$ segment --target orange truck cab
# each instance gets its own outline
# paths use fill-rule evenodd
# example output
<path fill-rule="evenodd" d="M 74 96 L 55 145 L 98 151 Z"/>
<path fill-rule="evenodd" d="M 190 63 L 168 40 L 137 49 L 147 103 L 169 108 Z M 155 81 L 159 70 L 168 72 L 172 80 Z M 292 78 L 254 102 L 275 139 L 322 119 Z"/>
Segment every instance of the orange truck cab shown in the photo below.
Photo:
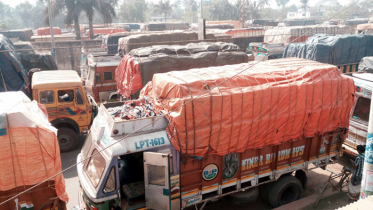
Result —
<path fill-rule="evenodd" d="M 51 124 L 58 129 L 57 136 L 61 152 L 66 152 L 74 150 L 78 144 L 78 134 L 86 134 L 92 121 L 95 105 L 95 103 L 91 96 L 86 96 L 81 79 L 75 70 L 54 70 L 52 71 L 41 71 L 33 73 L 31 85 L 32 91 L 32 98 L 46 107 Z"/>
<path fill-rule="evenodd" d="M 94 100 L 98 102 L 114 100 L 118 99 L 116 82 L 115 79 L 115 71 L 121 60 L 121 56 L 103 56 L 101 55 L 97 56 L 90 54 L 88 57 L 88 74 L 87 78 L 85 82 L 85 89 L 89 94 L 93 96 Z"/>

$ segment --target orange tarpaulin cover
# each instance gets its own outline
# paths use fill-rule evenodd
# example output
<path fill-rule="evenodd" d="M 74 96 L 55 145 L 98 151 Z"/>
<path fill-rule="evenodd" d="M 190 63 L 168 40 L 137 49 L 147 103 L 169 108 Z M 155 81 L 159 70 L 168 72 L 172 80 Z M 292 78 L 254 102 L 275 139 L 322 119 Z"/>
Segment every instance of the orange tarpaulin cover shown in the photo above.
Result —
<path fill-rule="evenodd" d="M 46 115 L 45 108 L 41 109 L 35 101 L 31 102 L 23 92 L 6 92 L 0 94 L 0 164 L 1 168 L 0 173 L 0 191 L 5 191 L 13 189 L 20 186 L 26 186 L 38 184 L 60 172 L 61 172 L 61 160 L 59 147 L 55 128 L 51 126 Z M 57 196 L 63 201 L 68 201 L 68 196 L 65 190 L 65 183 L 63 175 L 60 174 L 51 179 L 55 181 L 55 188 Z"/>
<path fill-rule="evenodd" d="M 142 80 L 139 68 L 139 64 L 135 57 L 129 56 L 124 56 L 117 68 L 115 73 L 116 75 L 116 81 L 117 85 L 118 93 L 128 98 L 133 94 L 140 90 L 143 87 Z"/>
<path fill-rule="evenodd" d="M 267 145 L 275 145 L 305 137 L 310 137 L 340 128 L 348 128 L 349 114 L 354 102 L 354 85 L 353 80 L 340 74 L 336 66 L 295 58 L 271 60 L 266 62 L 251 62 L 247 64 L 242 64 L 172 72 L 161 74 L 154 74 L 153 79 L 142 91 L 140 97 L 147 95 L 154 99 L 158 109 L 163 110 L 170 123 L 168 127 L 169 136 L 174 147 L 183 153 L 196 156 L 211 154 L 223 155 L 234 152 L 242 152 L 248 149 L 261 148 Z"/>

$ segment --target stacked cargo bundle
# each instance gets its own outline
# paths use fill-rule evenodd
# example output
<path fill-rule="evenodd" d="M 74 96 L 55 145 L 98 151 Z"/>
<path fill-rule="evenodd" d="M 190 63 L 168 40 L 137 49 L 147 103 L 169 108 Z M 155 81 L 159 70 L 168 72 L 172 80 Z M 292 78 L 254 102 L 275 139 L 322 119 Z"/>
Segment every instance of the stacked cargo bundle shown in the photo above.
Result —
<path fill-rule="evenodd" d="M 282 43 L 286 44 L 291 43 L 305 42 L 308 38 L 316 34 L 354 34 L 355 30 L 350 27 L 346 26 L 334 26 L 336 25 L 328 26 L 317 26 L 313 25 L 311 26 L 298 26 L 282 27 L 278 27 L 271 29 L 266 30 L 264 37 L 264 42 L 269 43 Z"/>
<path fill-rule="evenodd" d="M 189 43 L 198 42 L 198 34 L 195 32 L 170 32 L 166 33 L 141 34 L 124 37 L 119 39 L 118 52 L 120 55 L 124 55 L 130 52 L 131 50 L 143 47 L 147 47 L 160 44 L 165 45 L 184 45 Z M 229 35 L 223 34 L 217 34 L 219 35 L 211 34 L 206 34 L 206 40 L 211 41 L 223 41 L 225 42 L 229 41 Z"/>
<path fill-rule="evenodd" d="M 5 201 L 12 196 L 28 188 L 37 184 L 41 184 L 40 186 L 26 193 L 19 195 L 15 202 L 8 202 L 0 207 L 0 209 L 22 209 L 17 206 L 18 201 L 32 201 L 32 205 L 37 209 L 45 209 L 45 203 L 51 203 L 56 196 L 61 200 L 67 202 L 69 198 L 65 190 L 65 181 L 61 171 L 61 161 L 58 140 L 56 135 L 57 131 L 49 122 L 46 110 L 44 106 L 30 100 L 26 95 L 21 92 L 6 92 L 0 94 L 0 142 L 0 163 L 1 167 L 0 174 L 0 203 Z M 47 182 L 43 183 L 47 178 L 50 178 Z"/>
<path fill-rule="evenodd" d="M 322 135 L 335 130 L 343 130 L 348 127 L 350 111 L 354 103 L 354 84 L 352 79 L 340 74 L 335 66 L 297 58 L 280 59 L 257 63 L 253 62 L 242 64 L 203 68 L 184 71 L 174 71 L 162 74 L 154 74 L 153 80 L 146 85 L 141 92 L 140 98 L 152 98 L 158 110 L 162 111 L 169 121 L 168 134 L 174 147 L 183 154 L 196 156 L 215 155 L 223 156 L 227 154 L 260 148 L 270 145 L 277 145 L 294 140 Z"/>
<path fill-rule="evenodd" d="M 185 30 L 189 28 L 189 25 L 186 23 L 171 22 L 167 23 L 168 22 L 164 23 L 164 22 L 162 23 L 150 23 L 146 25 L 147 30 L 150 31 L 156 31 L 173 30 Z"/>
<path fill-rule="evenodd" d="M 200 68 L 212 66 L 218 66 L 248 62 L 248 56 L 244 53 L 238 51 L 240 50 L 238 46 L 230 43 L 217 42 L 215 43 L 194 43 L 182 46 L 178 45 L 164 46 L 156 46 L 137 49 L 132 51 L 122 59 L 116 70 L 116 77 L 117 87 L 120 94 L 127 98 L 141 89 L 148 82 L 152 80 L 153 74 L 158 73 L 163 73 L 171 71 L 184 70 L 195 68 Z"/>
<path fill-rule="evenodd" d="M 46 35 L 51 35 L 51 32 L 49 27 L 45 27 L 43 28 L 38 28 L 37 31 L 37 35 L 41 36 Z M 60 28 L 58 27 L 53 27 L 53 31 L 54 35 L 61 35 L 62 33 Z"/>
<path fill-rule="evenodd" d="M 310 38 L 304 43 L 295 43 L 289 44 L 286 48 L 284 52 L 284 57 L 292 57 L 305 58 L 311 60 L 337 65 L 343 65 L 347 64 L 358 63 L 364 57 L 369 56 L 373 56 L 373 48 L 369 47 L 373 45 L 373 35 L 368 35 L 357 34 L 353 35 L 316 35 Z"/>
<path fill-rule="evenodd" d="M 0 50 L 3 51 L 0 55 L 0 92 L 13 91 L 23 91 L 27 94 L 31 94 L 27 90 L 27 86 L 29 85 L 29 81 L 27 76 L 28 72 L 22 65 L 19 57 L 15 51 L 13 43 L 6 37 L 0 34 Z"/>

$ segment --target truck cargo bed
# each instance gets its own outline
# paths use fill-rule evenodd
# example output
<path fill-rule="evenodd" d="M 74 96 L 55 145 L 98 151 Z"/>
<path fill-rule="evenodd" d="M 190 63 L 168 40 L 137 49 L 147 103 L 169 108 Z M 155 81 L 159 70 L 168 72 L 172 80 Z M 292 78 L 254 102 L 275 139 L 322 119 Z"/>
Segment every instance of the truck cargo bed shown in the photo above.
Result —
<path fill-rule="evenodd" d="M 102 117 L 108 126 L 109 130 L 111 131 L 110 136 L 114 137 L 115 136 L 119 136 L 129 134 L 135 132 L 151 132 L 159 130 L 165 130 L 168 124 L 167 120 L 163 115 L 159 116 L 155 116 L 149 117 L 130 120 L 120 119 L 122 120 L 115 119 L 111 116 L 107 110 L 109 108 L 121 106 L 125 103 L 123 102 L 114 102 L 112 103 L 101 104 L 98 115 L 100 117 Z"/>

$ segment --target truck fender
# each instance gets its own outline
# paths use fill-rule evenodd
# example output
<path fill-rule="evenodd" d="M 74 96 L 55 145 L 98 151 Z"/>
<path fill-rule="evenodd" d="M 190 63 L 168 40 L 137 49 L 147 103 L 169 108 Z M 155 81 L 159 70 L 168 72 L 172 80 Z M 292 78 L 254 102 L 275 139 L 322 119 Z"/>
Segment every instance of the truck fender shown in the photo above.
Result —
<path fill-rule="evenodd" d="M 80 133 L 79 127 L 77 123 L 73 120 L 68 118 L 58 118 L 52 121 L 51 120 L 51 124 L 58 129 L 59 128 L 69 128 L 73 130 L 78 134 Z"/>

